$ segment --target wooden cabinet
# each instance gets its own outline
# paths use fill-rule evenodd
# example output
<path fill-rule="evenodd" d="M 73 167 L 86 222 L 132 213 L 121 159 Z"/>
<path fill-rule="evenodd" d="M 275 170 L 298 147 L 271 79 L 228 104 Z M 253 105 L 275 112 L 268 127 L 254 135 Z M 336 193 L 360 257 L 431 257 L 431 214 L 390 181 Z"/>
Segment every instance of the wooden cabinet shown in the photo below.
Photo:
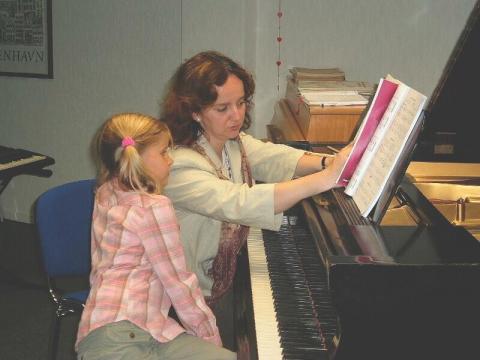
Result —
<path fill-rule="evenodd" d="M 268 128 L 269 137 L 283 138 L 283 141 L 307 141 L 313 143 L 336 144 L 345 144 L 352 140 L 361 116 L 365 110 L 365 106 L 309 106 L 301 101 L 294 102 L 287 99 L 281 99 L 275 106 L 274 114 L 271 125 Z"/>
<path fill-rule="evenodd" d="M 309 106 L 302 102 L 298 102 L 295 108 L 291 110 L 298 123 L 300 129 L 306 140 L 312 142 L 335 143 L 347 143 L 351 140 L 360 117 L 366 106 Z"/>

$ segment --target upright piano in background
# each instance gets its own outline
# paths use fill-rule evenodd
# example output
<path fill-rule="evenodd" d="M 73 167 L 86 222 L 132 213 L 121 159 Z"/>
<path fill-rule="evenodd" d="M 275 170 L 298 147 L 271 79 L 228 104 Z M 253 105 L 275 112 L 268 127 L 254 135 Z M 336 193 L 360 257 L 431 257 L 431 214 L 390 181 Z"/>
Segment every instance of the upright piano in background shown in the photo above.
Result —
<path fill-rule="evenodd" d="M 263 359 L 480 359 L 480 134 L 478 130 L 480 93 L 477 89 L 480 76 L 480 6 L 477 2 L 425 111 L 425 125 L 408 168 L 398 179 L 398 185 L 389 196 L 388 208 L 376 221 L 361 217 L 354 203 L 339 188 L 306 200 L 285 214 L 284 223 L 279 233 L 251 229 L 247 251 L 242 255 L 235 284 L 238 358 Z M 297 139 L 291 145 L 319 146 Z"/>

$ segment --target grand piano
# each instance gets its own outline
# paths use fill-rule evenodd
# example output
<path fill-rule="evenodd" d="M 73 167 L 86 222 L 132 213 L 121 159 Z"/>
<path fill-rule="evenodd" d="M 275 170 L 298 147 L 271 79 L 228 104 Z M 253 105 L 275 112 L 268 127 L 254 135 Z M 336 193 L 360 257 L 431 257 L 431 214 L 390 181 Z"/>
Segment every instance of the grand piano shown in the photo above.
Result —
<path fill-rule="evenodd" d="M 477 2 L 425 110 L 423 127 L 414 150 L 406 157 L 391 192 L 383 194 L 385 206 L 377 217 L 361 218 L 355 203 L 339 188 L 305 200 L 287 212 L 279 232 L 251 229 L 247 248 L 241 255 L 235 285 L 235 310 L 238 359 L 480 359 L 480 165 L 479 135 L 477 131 L 480 69 L 480 6 Z M 322 144 L 300 142 L 303 147 L 321 148 Z M 275 129 L 277 134 L 289 129 Z"/>

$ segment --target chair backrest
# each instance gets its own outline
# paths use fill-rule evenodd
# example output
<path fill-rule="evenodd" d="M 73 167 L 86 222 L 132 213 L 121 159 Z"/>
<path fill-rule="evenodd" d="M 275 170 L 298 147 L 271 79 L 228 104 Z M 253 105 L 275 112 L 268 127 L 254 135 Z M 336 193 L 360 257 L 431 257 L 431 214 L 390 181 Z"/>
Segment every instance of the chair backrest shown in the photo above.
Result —
<path fill-rule="evenodd" d="M 49 277 L 88 275 L 90 271 L 91 263 L 90 247 L 92 215 L 96 180 L 90 179 L 67 183 L 48 190 L 37 199 L 35 210 L 36 223 L 43 259 L 44 267 Z"/>

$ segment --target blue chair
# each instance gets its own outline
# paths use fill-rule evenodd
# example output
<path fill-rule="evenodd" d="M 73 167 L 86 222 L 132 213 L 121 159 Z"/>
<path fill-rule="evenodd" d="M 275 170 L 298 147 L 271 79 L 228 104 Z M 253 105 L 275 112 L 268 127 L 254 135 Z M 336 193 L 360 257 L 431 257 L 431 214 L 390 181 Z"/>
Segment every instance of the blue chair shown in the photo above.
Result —
<path fill-rule="evenodd" d="M 88 276 L 90 272 L 91 262 L 90 246 L 92 214 L 93 208 L 95 185 L 95 180 L 90 179 L 72 182 L 55 187 L 46 191 L 38 198 L 35 208 L 36 223 L 44 268 L 46 273 L 50 295 L 55 305 L 55 314 L 49 348 L 50 358 L 55 360 L 58 350 L 59 327 L 61 318 L 71 313 L 81 313 L 90 289 L 65 293 L 60 292 L 55 285 L 55 279 L 71 276 Z"/>

